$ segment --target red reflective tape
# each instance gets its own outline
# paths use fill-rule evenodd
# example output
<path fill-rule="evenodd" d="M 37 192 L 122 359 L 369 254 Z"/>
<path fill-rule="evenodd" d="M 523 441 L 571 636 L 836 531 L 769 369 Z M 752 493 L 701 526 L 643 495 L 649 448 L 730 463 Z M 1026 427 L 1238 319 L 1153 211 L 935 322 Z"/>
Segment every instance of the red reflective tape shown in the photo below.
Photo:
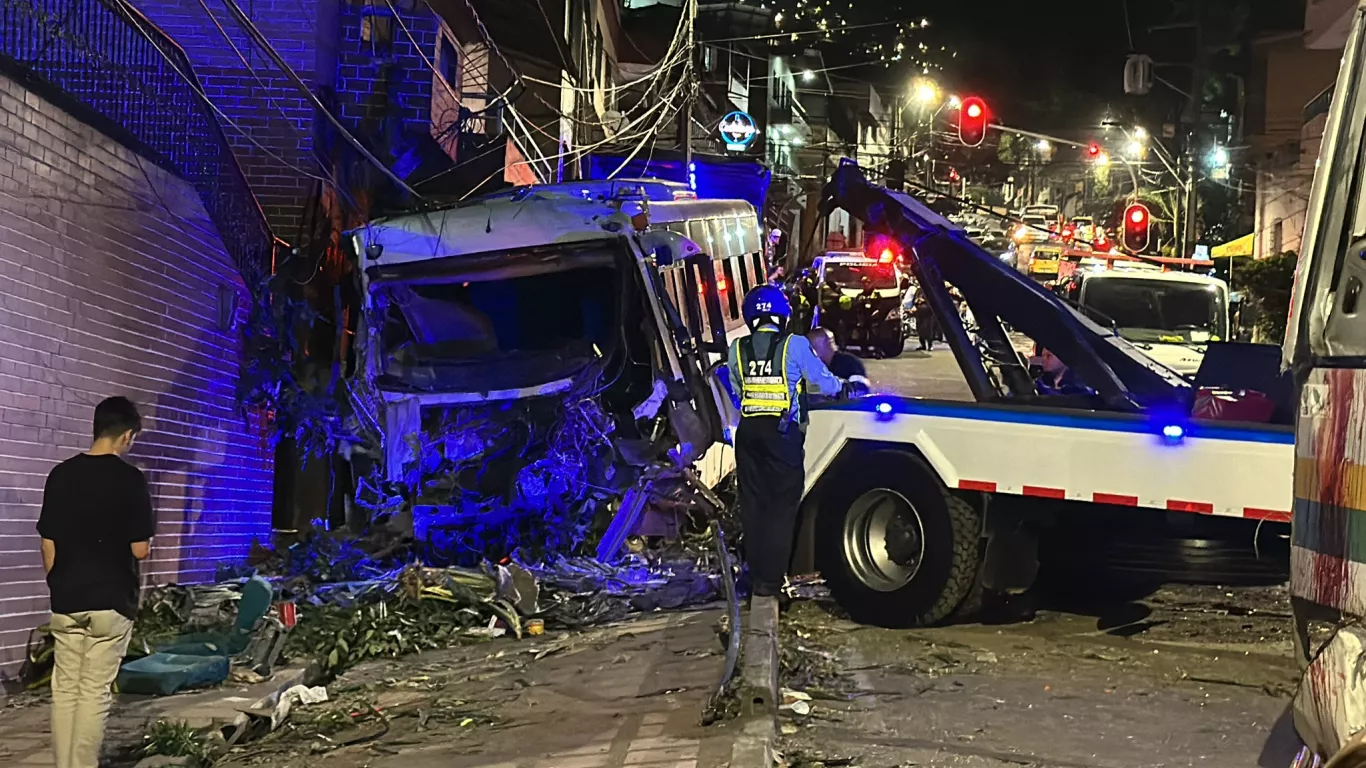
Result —
<path fill-rule="evenodd" d="M 1128 506 L 1138 506 L 1138 496 L 1104 493 L 1093 493 L 1093 502 L 1099 503 Z"/>
<path fill-rule="evenodd" d="M 1213 514 L 1213 505 L 1209 503 L 1180 500 L 1168 500 L 1166 506 L 1167 510 L 1206 514 Z"/>
<path fill-rule="evenodd" d="M 1025 485 L 1022 488 L 1022 495 L 1054 499 L 1065 499 L 1065 489 Z"/>
<path fill-rule="evenodd" d="M 1291 513 L 1283 511 L 1246 507 L 1243 511 L 1243 517 L 1249 519 L 1265 520 L 1279 522 L 1291 522 Z"/>
<path fill-rule="evenodd" d="M 960 480 L 958 485 L 959 489 L 986 492 L 995 492 L 997 487 L 996 482 L 971 480 Z"/>

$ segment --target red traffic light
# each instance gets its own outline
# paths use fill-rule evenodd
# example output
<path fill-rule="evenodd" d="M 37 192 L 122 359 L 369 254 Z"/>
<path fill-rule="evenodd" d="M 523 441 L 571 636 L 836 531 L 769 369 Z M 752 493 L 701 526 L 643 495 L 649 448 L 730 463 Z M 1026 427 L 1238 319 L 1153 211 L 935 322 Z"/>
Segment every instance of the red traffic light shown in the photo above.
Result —
<path fill-rule="evenodd" d="M 1086 151 L 1089 158 L 1097 158 L 1101 153 L 1101 148 L 1099 144 L 1095 142 L 1092 142 L 1087 145 Z"/>
<path fill-rule="evenodd" d="M 959 110 L 959 119 L 958 130 L 960 141 L 965 145 L 971 147 L 979 146 L 985 138 L 987 128 L 988 112 L 986 103 L 979 97 L 968 97 L 963 100 Z"/>
<path fill-rule="evenodd" d="M 1128 206 L 1125 210 L 1124 217 L 1123 238 L 1122 243 L 1125 249 L 1133 253 L 1141 253 L 1147 248 L 1150 235 L 1150 213 L 1148 208 L 1140 203 L 1135 203 Z"/>

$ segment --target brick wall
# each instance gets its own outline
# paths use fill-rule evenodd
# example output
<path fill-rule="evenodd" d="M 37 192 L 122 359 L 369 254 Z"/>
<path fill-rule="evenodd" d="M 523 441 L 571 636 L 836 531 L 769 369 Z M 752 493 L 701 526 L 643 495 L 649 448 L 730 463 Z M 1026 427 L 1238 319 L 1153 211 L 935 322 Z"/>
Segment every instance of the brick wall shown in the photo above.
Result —
<path fill-rule="evenodd" d="M 217 565 L 244 557 L 252 538 L 269 536 L 271 493 L 270 453 L 259 429 L 238 413 L 234 381 L 240 365 L 240 333 L 231 325 L 245 318 L 245 291 L 193 188 L 0 75 L 0 672 L 13 671 L 30 629 L 44 622 L 47 600 L 35 528 L 44 476 L 54 463 L 87 447 L 93 406 L 103 397 L 121 393 L 136 400 L 151 419 L 132 459 L 148 472 L 159 520 L 151 558 L 143 570 L 149 583 L 211 579 Z M 220 298 L 236 311 L 219 316 Z"/>
<path fill-rule="evenodd" d="M 373 137 L 374 144 L 385 152 L 380 156 L 401 178 L 413 171 L 419 140 L 433 136 L 434 115 L 445 122 L 458 116 L 458 104 L 452 104 L 450 94 L 459 82 L 459 63 L 454 46 L 447 47 L 452 60 L 445 59 L 440 42 L 443 33 L 438 19 L 427 6 L 405 11 L 397 1 L 392 8 L 384 3 L 373 5 L 342 4 L 339 12 L 341 34 L 337 57 L 336 89 L 342 121 L 362 136 Z M 449 76 L 449 88 L 438 83 L 437 76 Z M 434 104 L 433 96 L 439 88 L 441 100 Z M 457 115 L 450 115 L 453 106 Z"/>
<path fill-rule="evenodd" d="M 227 118 L 223 128 L 276 234 L 289 241 L 295 241 L 306 207 L 322 169 L 314 156 L 314 109 L 310 101 L 261 49 L 252 44 L 221 0 L 135 0 L 134 5 L 184 49 L 208 96 Z M 311 89 L 332 84 L 335 68 L 336 0 L 238 0 L 240 5 L 286 62 Z"/>

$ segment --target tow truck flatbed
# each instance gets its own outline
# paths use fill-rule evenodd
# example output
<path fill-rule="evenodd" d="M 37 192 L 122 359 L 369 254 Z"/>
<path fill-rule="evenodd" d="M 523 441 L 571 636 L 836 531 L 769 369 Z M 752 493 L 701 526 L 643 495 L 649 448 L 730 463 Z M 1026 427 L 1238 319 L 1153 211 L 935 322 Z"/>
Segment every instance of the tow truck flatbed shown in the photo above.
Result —
<path fill-rule="evenodd" d="M 807 492 L 842 453 L 858 445 L 908 445 L 924 458 L 948 489 L 1289 522 L 1293 503 L 1293 428 L 1198 421 L 1165 422 L 1138 415 L 881 396 L 857 402 L 812 408 L 806 446 Z M 1049 456 L 1049 461 L 1021 461 L 1039 455 Z"/>

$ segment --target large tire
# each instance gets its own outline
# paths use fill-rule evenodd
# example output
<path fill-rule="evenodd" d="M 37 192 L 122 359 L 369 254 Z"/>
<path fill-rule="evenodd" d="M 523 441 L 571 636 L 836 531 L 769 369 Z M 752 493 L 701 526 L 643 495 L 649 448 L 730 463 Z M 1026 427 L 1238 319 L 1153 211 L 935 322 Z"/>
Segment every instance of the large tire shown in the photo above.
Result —
<path fill-rule="evenodd" d="M 932 625 L 950 616 L 970 593 L 978 573 L 981 521 L 973 507 L 949 494 L 932 469 L 916 457 L 900 451 L 885 450 L 871 453 L 845 465 L 823 493 L 817 515 L 817 564 L 838 604 L 857 622 L 895 628 Z"/>

